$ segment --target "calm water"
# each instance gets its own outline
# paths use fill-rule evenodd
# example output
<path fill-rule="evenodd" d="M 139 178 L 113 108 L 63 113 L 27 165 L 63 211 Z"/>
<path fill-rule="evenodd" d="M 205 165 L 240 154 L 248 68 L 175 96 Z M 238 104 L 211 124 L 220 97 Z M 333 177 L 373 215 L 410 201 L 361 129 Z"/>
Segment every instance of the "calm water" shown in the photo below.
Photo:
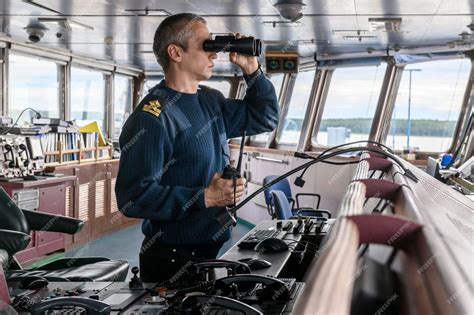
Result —
<path fill-rule="evenodd" d="M 410 147 L 419 147 L 420 151 L 438 152 L 442 152 L 447 150 L 451 144 L 452 138 L 446 137 L 437 137 L 415 136 L 410 136 Z M 389 135 L 385 144 L 397 150 L 402 150 L 406 145 L 407 137 L 400 135 L 395 136 Z M 298 141 L 300 132 L 296 131 L 285 131 L 284 137 L 280 142 L 286 142 L 295 143 Z M 367 134 L 351 134 L 350 138 L 345 141 L 350 142 L 361 140 L 367 140 Z M 327 132 L 319 132 L 317 138 L 319 144 L 323 145 L 327 145 Z"/>

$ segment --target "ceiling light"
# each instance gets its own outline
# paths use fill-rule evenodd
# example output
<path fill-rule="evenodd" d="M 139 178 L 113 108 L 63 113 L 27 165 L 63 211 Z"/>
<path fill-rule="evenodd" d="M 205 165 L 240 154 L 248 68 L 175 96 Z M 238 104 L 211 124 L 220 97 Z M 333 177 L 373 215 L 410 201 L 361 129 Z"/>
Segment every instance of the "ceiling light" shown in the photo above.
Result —
<path fill-rule="evenodd" d="M 266 26 L 272 26 L 273 28 L 280 27 L 298 27 L 302 25 L 300 21 L 294 21 L 296 22 L 288 21 L 263 21 L 262 23 Z"/>
<path fill-rule="evenodd" d="M 94 30 L 94 28 L 85 24 L 78 22 L 70 20 L 68 20 L 68 24 L 69 24 L 71 28 L 86 30 Z"/>
<path fill-rule="evenodd" d="M 168 11 L 164 9 L 150 9 L 146 8 L 144 9 L 125 9 L 126 12 L 131 12 L 136 14 L 140 16 L 171 16 L 172 14 Z"/>
<path fill-rule="evenodd" d="M 94 30 L 94 28 L 85 24 L 71 20 L 67 18 L 63 17 L 59 18 L 53 17 L 40 17 L 39 16 L 38 21 L 43 23 L 57 26 L 65 29 L 71 31 L 74 27 L 75 29 L 90 30 Z"/>
<path fill-rule="evenodd" d="M 374 40 L 378 37 L 377 36 L 373 36 L 359 35 L 356 35 L 352 36 L 343 36 L 343 38 L 344 40 L 357 41 L 361 42 L 363 40 Z"/>
<path fill-rule="evenodd" d="M 311 44 L 329 44 L 329 41 L 324 39 L 300 39 L 302 40 L 297 40 L 298 44 L 306 45 Z"/>
<path fill-rule="evenodd" d="M 328 44 L 329 42 L 328 40 L 308 39 L 302 39 L 298 40 L 265 40 L 263 41 L 265 45 L 295 45 L 299 44 L 303 45 L 318 44 Z"/>
<path fill-rule="evenodd" d="M 369 33 L 369 31 L 367 30 L 334 30 L 331 32 L 335 35 L 344 35 L 348 36 L 353 35 L 363 35 Z"/>
<path fill-rule="evenodd" d="M 272 5 L 277 9 L 279 13 L 283 18 L 292 21 L 290 22 L 295 22 L 303 17 L 303 10 L 306 5 L 303 0 L 277 0 L 275 4 Z"/>
<path fill-rule="evenodd" d="M 41 17 L 37 19 L 39 20 L 38 21 L 45 24 L 53 25 L 59 27 L 65 28 L 65 22 L 68 20 L 65 18 L 47 18 Z"/>
<path fill-rule="evenodd" d="M 400 18 L 369 18 L 369 30 L 372 32 L 379 31 L 396 32 L 400 32 L 401 30 L 401 25 L 402 19 Z"/>

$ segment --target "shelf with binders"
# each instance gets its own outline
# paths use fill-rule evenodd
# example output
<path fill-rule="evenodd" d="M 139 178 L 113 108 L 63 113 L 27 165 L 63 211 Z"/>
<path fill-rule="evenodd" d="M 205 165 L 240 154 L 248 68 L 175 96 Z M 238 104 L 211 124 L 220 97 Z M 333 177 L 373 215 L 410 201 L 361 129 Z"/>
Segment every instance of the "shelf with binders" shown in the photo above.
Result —
<path fill-rule="evenodd" d="M 43 144 L 45 159 L 45 166 L 51 166 L 86 163 L 112 159 L 112 151 L 113 149 L 111 145 L 101 146 L 100 147 L 99 142 L 94 135 L 87 135 L 93 133 L 67 133 L 65 134 L 48 134 L 49 137 L 54 139 L 52 145 L 50 144 L 51 140 L 46 138 L 46 144 Z M 92 142 L 91 139 L 95 139 Z"/>

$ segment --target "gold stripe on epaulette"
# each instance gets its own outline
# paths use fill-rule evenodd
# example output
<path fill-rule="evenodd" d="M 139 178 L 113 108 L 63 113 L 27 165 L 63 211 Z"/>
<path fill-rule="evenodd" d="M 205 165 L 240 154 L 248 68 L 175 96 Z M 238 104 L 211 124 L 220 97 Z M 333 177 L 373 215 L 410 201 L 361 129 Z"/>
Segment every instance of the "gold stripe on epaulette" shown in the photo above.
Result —
<path fill-rule="evenodd" d="M 151 114 L 157 117 L 161 114 L 161 105 L 158 100 L 153 100 L 149 102 L 150 103 L 144 105 L 142 109 L 142 110 Z"/>

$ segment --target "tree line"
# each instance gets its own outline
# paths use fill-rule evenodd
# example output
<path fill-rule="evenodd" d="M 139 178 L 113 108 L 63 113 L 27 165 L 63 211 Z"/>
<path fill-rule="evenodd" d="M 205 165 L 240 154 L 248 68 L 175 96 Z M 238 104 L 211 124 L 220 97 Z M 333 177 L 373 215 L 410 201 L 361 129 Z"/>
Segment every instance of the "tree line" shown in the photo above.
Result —
<path fill-rule="evenodd" d="M 452 137 L 456 123 L 456 121 L 421 119 L 411 119 L 411 136 Z M 345 127 L 351 130 L 352 133 L 357 134 L 362 134 L 369 133 L 373 119 L 367 118 L 355 118 L 351 119 L 322 119 L 320 129 L 322 131 L 327 131 L 327 127 Z M 407 127 L 407 119 L 397 119 L 391 121 L 389 134 L 392 135 L 394 134 L 399 135 L 406 135 Z"/>

